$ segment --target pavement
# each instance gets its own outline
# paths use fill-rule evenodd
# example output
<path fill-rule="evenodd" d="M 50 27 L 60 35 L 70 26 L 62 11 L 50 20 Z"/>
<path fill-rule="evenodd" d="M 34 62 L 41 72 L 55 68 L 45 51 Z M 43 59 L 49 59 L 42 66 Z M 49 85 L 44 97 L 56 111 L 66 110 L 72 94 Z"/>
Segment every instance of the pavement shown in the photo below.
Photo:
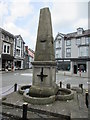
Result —
<path fill-rule="evenodd" d="M 76 93 L 75 91 L 74 98 L 75 99 L 64 101 L 55 101 L 54 103 L 45 105 L 38 105 L 28 104 L 28 119 L 33 118 L 42 118 L 40 117 L 45 118 L 63 118 L 60 120 L 68 120 L 68 116 L 69 117 L 73 120 L 74 118 L 78 118 L 79 120 L 79 118 L 84 119 L 84 118 L 88 119 L 88 110 L 85 104 L 85 92 L 81 93 Z M 22 106 L 24 102 L 23 100 L 23 96 L 21 95 L 17 92 L 14 92 L 10 94 L 3 98 L 2 103 L 2 113 L 5 114 L 18 117 L 21 118 L 22 116 Z"/>

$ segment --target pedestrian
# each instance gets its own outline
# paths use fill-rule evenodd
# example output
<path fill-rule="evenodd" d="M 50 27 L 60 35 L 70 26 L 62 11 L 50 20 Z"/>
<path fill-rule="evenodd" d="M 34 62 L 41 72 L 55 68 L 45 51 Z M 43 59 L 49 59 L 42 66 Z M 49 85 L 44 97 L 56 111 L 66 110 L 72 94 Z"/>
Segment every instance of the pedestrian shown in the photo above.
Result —
<path fill-rule="evenodd" d="M 12 63 L 12 67 L 11 68 L 13 73 L 14 69 L 14 65 Z"/>
<path fill-rule="evenodd" d="M 79 74 L 81 78 L 81 67 L 79 67 Z"/>

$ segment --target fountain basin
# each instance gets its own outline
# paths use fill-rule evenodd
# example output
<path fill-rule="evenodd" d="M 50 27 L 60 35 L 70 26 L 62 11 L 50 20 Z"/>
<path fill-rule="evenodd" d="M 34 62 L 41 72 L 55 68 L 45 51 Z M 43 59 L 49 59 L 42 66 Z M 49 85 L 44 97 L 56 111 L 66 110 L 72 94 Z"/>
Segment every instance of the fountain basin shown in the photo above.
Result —
<path fill-rule="evenodd" d="M 19 88 L 19 93 L 22 94 L 23 94 L 23 100 L 26 102 L 33 104 L 43 105 L 52 103 L 56 100 L 64 101 L 69 100 L 75 99 L 74 98 L 74 92 L 70 89 L 62 88 L 58 88 L 58 91 L 55 95 L 53 91 L 50 87 L 50 91 L 47 91 L 49 89 L 44 88 L 42 89 L 41 87 L 41 89 L 39 88 L 33 89 L 35 90 L 33 93 L 31 88 L 33 87 L 30 85 L 25 85 Z M 52 94 L 51 95 L 51 90 L 52 90 Z M 43 89 L 44 91 L 44 92 L 43 94 Z M 46 93 L 48 92 L 48 94 Z"/>
<path fill-rule="evenodd" d="M 26 102 L 33 104 L 43 105 L 53 103 L 55 100 L 56 96 L 54 95 L 47 97 L 49 96 L 45 97 L 35 97 L 28 95 L 30 94 L 25 92 L 23 95 L 23 100 Z"/>
<path fill-rule="evenodd" d="M 18 91 L 19 93 L 23 95 L 26 90 L 29 89 L 30 89 L 31 85 L 23 85 L 25 86 L 21 86 Z"/>
<path fill-rule="evenodd" d="M 56 100 L 60 100 L 64 101 L 73 99 L 74 97 L 74 92 L 72 90 L 63 88 L 59 88 L 59 89 L 56 96 Z"/>

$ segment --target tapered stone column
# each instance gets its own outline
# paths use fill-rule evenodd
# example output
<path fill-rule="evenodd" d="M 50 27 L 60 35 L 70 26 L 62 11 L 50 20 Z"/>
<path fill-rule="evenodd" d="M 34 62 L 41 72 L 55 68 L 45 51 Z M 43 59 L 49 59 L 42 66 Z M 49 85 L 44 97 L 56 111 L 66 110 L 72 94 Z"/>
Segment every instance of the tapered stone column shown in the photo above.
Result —
<path fill-rule="evenodd" d="M 33 66 L 33 83 L 30 89 L 30 94 L 44 96 L 55 95 L 57 93 L 58 89 L 58 88 L 55 82 L 56 82 L 56 67 L 55 56 L 54 49 L 53 36 L 52 32 L 51 15 L 49 9 L 50 8 L 44 8 L 40 10 L 39 26 L 38 27 L 37 40 L 36 44 L 35 57 L 33 64 L 32 62 Z"/>

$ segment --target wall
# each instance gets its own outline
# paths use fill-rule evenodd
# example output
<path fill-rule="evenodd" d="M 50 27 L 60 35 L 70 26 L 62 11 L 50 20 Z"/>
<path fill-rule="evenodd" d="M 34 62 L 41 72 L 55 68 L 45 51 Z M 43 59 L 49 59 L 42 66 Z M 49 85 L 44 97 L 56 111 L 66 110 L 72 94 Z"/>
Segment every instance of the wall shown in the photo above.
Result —
<path fill-rule="evenodd" d="M 0 55 L 2 52 L 2 41 L 1 37 L 2 35 L 0 31 Z"/>
<path fill-rule="evenodd" d="M 71 41 L 71 58 L 78 58 L 78 46 L 76 44 L 76 39 L 74 37 Z"/>

